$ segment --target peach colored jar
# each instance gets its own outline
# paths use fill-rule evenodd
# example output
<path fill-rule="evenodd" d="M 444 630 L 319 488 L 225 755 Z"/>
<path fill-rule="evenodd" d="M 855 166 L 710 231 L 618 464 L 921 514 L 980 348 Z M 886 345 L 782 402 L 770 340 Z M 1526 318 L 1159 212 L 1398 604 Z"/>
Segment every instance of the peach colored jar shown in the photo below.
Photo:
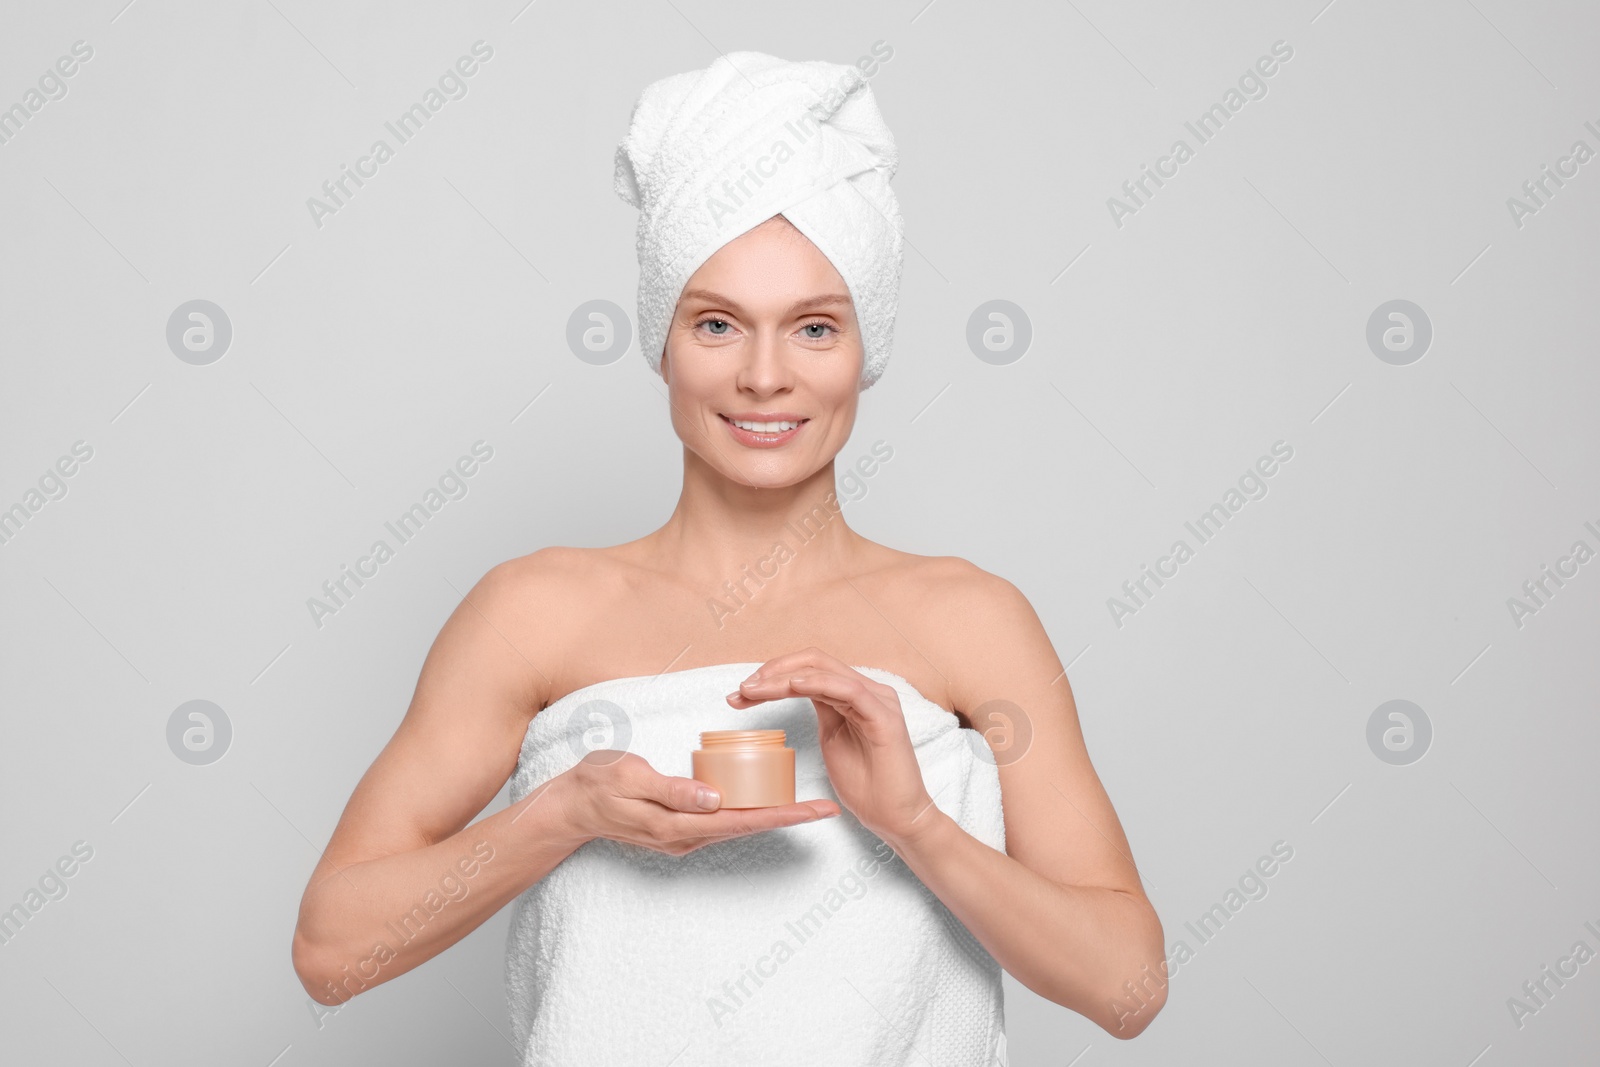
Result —
<path fill-rule="evenodd" d="M 726 730 L 700 732 L 701 748 L 691 753 L 693 777 L 716 788 L 721 794 L 721 808 L 755 808 L 795 804 L 795 750 L 787 747 L 785 731 L 781 730 Z"/>

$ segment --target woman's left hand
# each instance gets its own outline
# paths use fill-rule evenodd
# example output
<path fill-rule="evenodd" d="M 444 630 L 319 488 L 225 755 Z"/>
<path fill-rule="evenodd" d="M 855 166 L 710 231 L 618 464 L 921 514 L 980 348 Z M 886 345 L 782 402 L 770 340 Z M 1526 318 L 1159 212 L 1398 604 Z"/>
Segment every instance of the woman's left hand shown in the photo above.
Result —
<path fill-rule="evenodd" d="M 897 691 L 892 686 L 870 679 L 833 656 L 813 647 L 766 661 L 728 700 L 734 708 L 749 708 L 765 702 L 799 696 L 811 699 L 818 716 L 819 745 L 831 783 L 841 803 L 868 829 L 893 845 L 929 823 L 934 804 L 925 786 L 910 738 Z"/>

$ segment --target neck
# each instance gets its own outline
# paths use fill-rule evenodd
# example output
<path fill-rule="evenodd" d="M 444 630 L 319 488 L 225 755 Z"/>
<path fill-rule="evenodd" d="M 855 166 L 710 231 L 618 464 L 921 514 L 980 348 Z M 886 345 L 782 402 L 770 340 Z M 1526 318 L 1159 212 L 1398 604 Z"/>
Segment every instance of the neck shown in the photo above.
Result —
<path fill-rule="evenodd" d="M 647 537 L 654 551 L 656 565 L 692 585 L 705 587 L 708 596 L 720 596 L 726 582 L 750 590 L 783 574 L 790 589 L 805 588 L 816 577 L 830 577 L 849 572 L 847 561 L 862 540 L 846 523 L 835 490 L 835 474 L 832 460 L 801 482 L 781 487 L 764 487 L 734 481 L 685 448 L 683 489 L 674 511 L 662 527 Z"/>

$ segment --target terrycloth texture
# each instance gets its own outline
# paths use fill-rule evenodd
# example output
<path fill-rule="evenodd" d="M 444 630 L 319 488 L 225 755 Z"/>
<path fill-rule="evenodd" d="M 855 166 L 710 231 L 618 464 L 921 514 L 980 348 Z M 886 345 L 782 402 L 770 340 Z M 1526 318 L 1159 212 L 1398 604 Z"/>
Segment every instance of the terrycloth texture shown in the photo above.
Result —
<path fill-rule="evenodd" d="M 686 1065 L 994 1067 L 1007 1064 L 1000 966 L 974 936 L 886 845 L 845 809 L 837 817 L 717 842 L 680 857 L 601 838 L 583 845 L 515 900 L 506 961 L 510 1020 L 523 1065 L 607 1064 L 616 1067 Z M 818 749 L 816 712 L 807 698 L 791 698 L 736 712 L 723 698 L 760 664 L 744 662 L 600 682 L 563 697 L 534 716 L 510 787 L 513 802 L 574 764 L 590 749 L 615 748 L 636 752 L 663 774 L 692 777 L 691 756 L 703 729 L 782 728 L 796 754 L 796 798 L 837 800 Z M 873 667 L 854 668 L 896 688 L 923 776 L 935 804 L 981 841 L 1003 851 L 1005 834 L 997 766 L 977 754 L 984 740 L 897 675 Z"/>
<path fill-rule="evenodd" d="M 638 313 L 641 350 L 657 374 L 673 310 L 687 280 L 718 248 L 780 212 L 827 257 L 847 283 L 862 332 L 863 366 L 859 389 L 869 388 L 881 375 L 890 352 L 903 256 L 902 219 L 890 182 L 897 165 L 897 148 L 859 68 L 822 61 L 791 62 L 758 52 L 740 51 L 721 56 L 706 69 L 672 75 L 647 85 L 633 109 L 628 133 L 616 151 L 614 183 L 617 194 L 640 211 L 637 234 L 639 268 Z"/>

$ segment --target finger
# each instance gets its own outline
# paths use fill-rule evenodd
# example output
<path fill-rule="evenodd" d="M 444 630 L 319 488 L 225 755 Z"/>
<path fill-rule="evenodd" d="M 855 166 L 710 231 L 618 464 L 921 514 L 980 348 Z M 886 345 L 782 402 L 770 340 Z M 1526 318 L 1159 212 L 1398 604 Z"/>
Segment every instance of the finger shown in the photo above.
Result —
<path fill-rule="evenodd" d="M 639 795 L 673 810 L 694 813 L 714 812 L 720 805 L 721 797 L 717 789 L 708 783 L 691 778 L 667 776 L 652 771 L 652 780 L 647 783 L 647 789 Z"/>
<path fill-rule="evenodd" d="M 792 673 L 804 668 L 828 670 L 843 674 L 856 674 L 853 668 L 836 657 L 814 646 L 773 658 L 765 662 L 752 674 L 752 678 L 761 679 L 773 674 Z"/>
<path fill-rule="evenodd" d="M 639 842 L 651 847 L 671 846 L 687 846 L 683 851 L 693 851 L 708 845 L 773 829 L 816 821 L 839 814 L 838 806 L 825 802 L 758 809 L 727 809 L 706 813 L 672 813 L 669 817 L 672 830 L 665 832 L 658 831 L 651 840 Z M 680 855 L 675 848 L 667 850 Z"/>
<path fill-rule="evenodd" d="M 724 808 L 714 812 L 697 815 L 685 821 L 694 837 L 719 840 L 838 816 L 843 811 L 837 804 L 823 799 L 793 804 L 761 808 L 737 809 Z"/>
<path fill-rule="evenodd" d="M 888 709 L 888 703 L 868 686 L 870 681 L 853 671 L 847 676 L 824 670 L 804 669 L 791 674 L 777 674 L 751 683 L 742 689 L 742 695 L 764 701 L 779 699 L 789 696 L 804 696 L 825 701 L 837 711 L 857 721 L 886 717 Z"/>

